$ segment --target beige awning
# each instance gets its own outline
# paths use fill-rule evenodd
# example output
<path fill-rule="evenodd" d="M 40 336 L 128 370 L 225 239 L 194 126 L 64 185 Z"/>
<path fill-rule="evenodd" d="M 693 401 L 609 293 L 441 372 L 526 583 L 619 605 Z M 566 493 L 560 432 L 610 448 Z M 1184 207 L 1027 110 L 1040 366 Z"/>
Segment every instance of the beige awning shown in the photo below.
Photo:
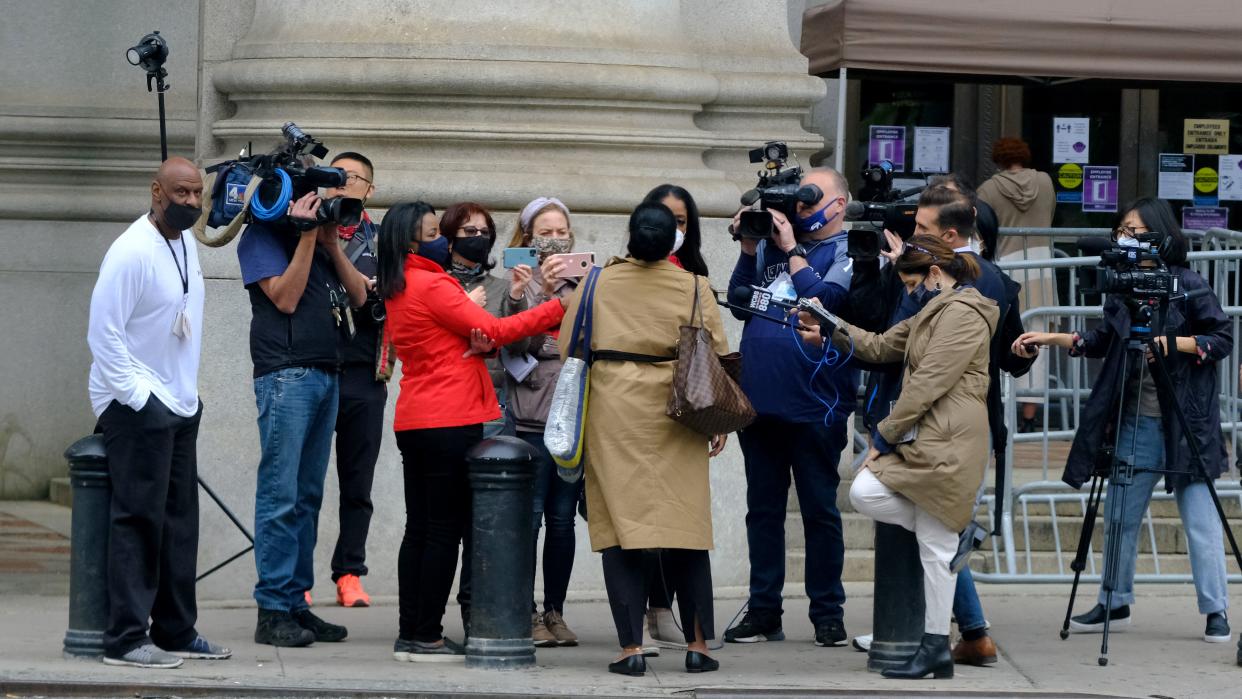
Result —
<path fill-rule="evenodd" d="M 843 67 L 867 72 L 1056 78 L 1095 78 L 1139 81 L 1242 82 L 1242 0 L 829 0 L 804 12 L 801 50 L 810 60 L 810 74 L 828 76 Z"/>

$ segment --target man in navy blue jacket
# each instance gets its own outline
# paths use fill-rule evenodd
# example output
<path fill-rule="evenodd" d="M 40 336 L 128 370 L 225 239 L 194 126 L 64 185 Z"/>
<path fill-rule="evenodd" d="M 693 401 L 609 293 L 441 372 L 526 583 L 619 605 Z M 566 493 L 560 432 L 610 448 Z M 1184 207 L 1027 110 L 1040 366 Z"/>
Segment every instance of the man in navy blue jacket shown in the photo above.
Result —
<path fill-rule="evenodd" d="M 739 434 L 747 478 L 747 529 L 750 565 L 749 611 L 738 625 L 726 631 L 725 641 L 739 643 L 784 639 L 781 621 L 785 563 L 785 521 L 790 479 L 796 484 L 806 541 L 805 582 L 817 646 L 836 646 L 848 638 L 843 623 L 844 590 L 841 581 L 844 553 L 841 518 L 836 505 L 839 457 L 848 442 L 847 421 L 854 408 L 859 373 L 841 358 L 834 364 L 819 366 L 820 353 L 806 348 L 793 329 L 742 313 L 735 315 L 746 322 L 742 337 L 742 386 L 759 418 Z M 827 310 L 836 311 L 846 302 L 852 270 L 842 225 L 849 190 L 843 177 L 831 168 L 814 168 L 803 175 L 802 186 L 817 186 L 823 194 L 814 205 L 799 204 L 795 222 L 778 211 L 772 211 L 774 230 L 771 238 L 760 241 L 742 239 L 741 252 L 730 281 L 730 288 L 760 286 L 801 298 L 817 298 Z M 775 305 L 768 315 L 779 318 L 783 312 Z"/>

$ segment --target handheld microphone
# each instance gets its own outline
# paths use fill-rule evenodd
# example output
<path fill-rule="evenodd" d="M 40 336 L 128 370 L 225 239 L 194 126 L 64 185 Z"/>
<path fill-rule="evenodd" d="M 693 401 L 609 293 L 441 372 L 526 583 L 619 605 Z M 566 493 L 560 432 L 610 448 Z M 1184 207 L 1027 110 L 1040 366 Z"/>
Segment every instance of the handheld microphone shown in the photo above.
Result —
<path fill-rule="evenodd" d="M 755 317 L 787 327 L 792 327 L 791 323 L 765 314 L 771 304 L 791 309 L 795 306 L 791 304 L 774 298 L 770 291 L 757 287 L 748 288 L 740 286 L 730 289 L 726 302 L 717 298 L 718 305 L 735 310 L 741 311 Z"/>

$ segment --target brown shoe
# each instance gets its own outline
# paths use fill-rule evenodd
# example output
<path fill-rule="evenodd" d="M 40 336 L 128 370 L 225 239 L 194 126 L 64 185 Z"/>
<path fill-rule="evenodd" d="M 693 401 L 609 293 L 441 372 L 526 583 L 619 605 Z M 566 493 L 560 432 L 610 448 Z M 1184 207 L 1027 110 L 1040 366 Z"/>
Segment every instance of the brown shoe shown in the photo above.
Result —
<path fill-rule="evenodd" d="M 980 667 L 997 663 L 998 659 L 997 649 L 991 637 L 986 635 L 981 638 L 971 641 L 963 639 L 958 642 L 951 651 L 955 663 L 971 665 Z"/>
<path fill-rule="evenodd" d="M 557 645 L 562 646 L 574 646 L 578 645 L 578 637 L 566 624 L 561 613 L 554 611 L 548 611 L 544 617 L 544 624 L 547 630 L 554 636 Z"/>
<path fill-rule="evenodd" d="M 553 647 L 558 645 L 557 639 L 549 630 L 545 624 L 542 615 L 536 612 L 532 617 L 532 636 L 533 644 L 537 647 Z"/>

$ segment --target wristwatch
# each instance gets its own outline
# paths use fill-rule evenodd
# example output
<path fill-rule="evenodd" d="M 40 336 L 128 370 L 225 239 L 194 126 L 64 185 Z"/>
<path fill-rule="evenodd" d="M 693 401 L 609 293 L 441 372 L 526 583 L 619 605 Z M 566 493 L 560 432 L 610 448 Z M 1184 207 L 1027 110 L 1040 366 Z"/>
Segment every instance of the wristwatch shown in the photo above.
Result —
<path fill-rule="evenodd" d="M 788 257 L 798 256 L 806 259 L 808 254 L 806 248 L 801 244 L 797 244 L 788 252 Z"/>

